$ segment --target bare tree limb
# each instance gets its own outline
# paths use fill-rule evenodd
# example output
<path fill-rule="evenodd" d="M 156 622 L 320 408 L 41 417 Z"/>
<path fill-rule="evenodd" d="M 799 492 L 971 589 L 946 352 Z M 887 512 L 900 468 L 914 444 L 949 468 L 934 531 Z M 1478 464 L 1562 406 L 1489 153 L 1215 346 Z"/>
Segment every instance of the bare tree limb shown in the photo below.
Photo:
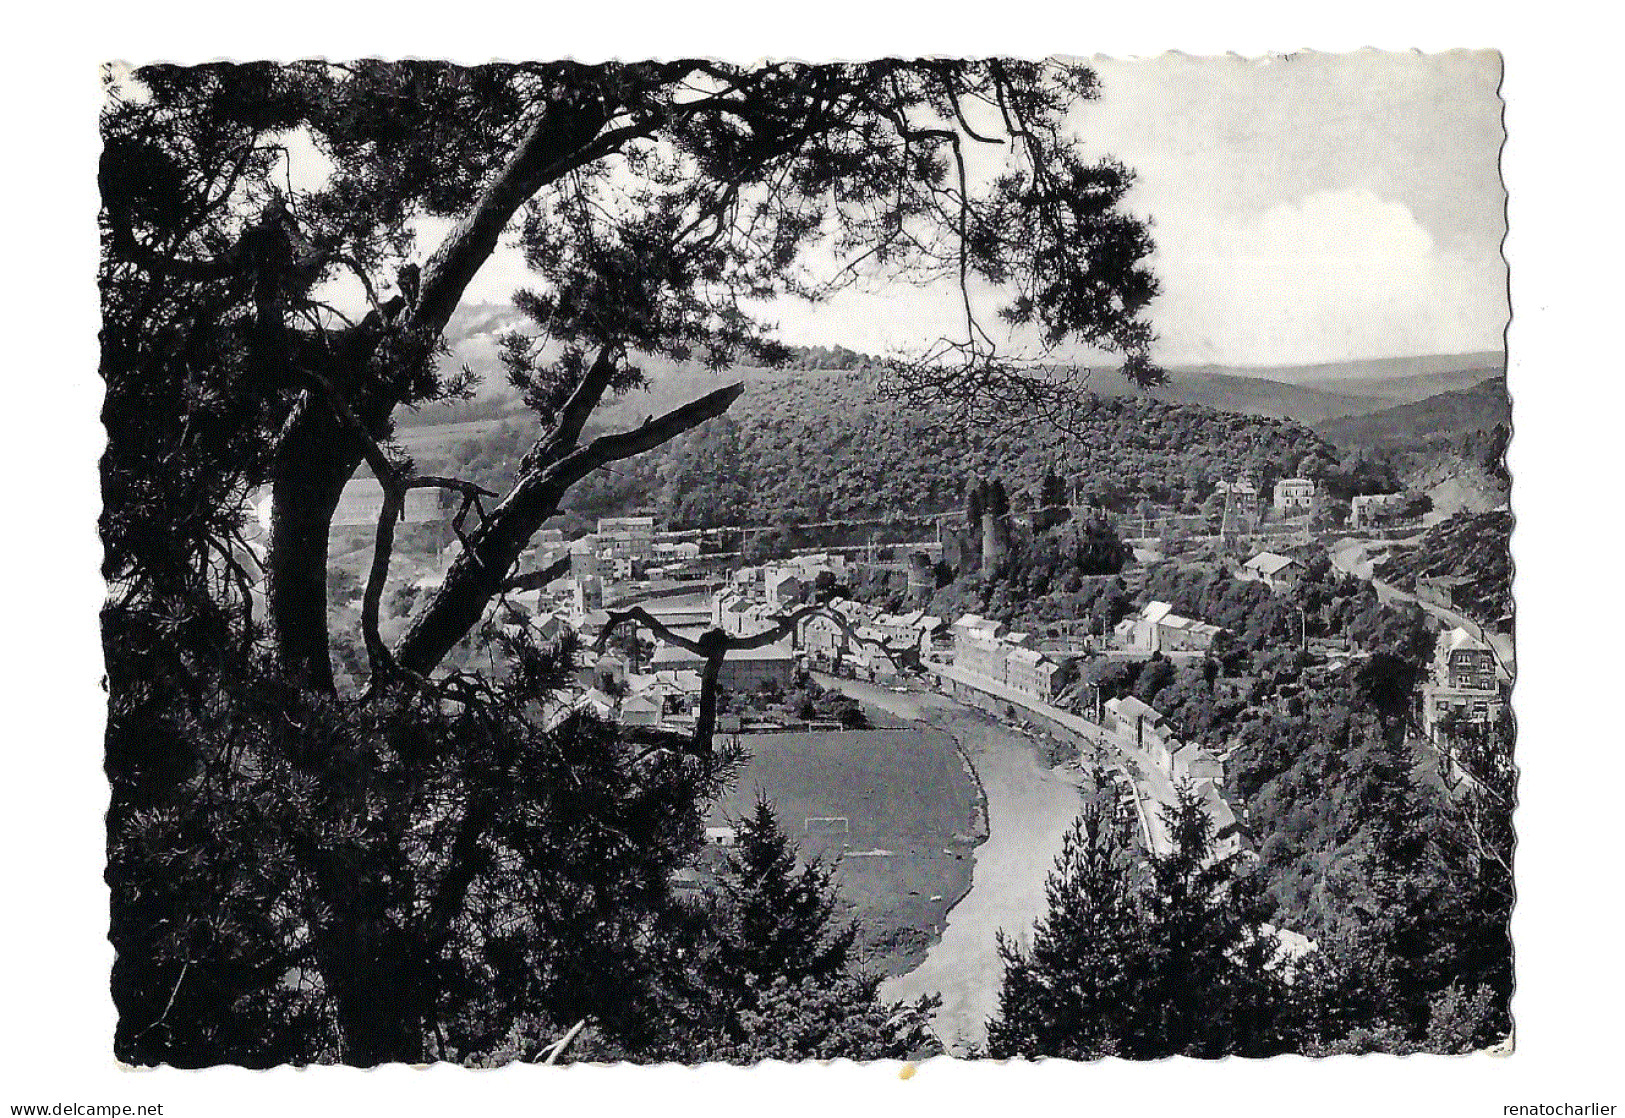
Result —
<path fill-rule="evenodd" d="M 502 585 L 502 592 L 523 591 L 541 588 L 570 572 L 571 566 L 570 556 L 566 555 L 544 568 L 510 577 Z"/>
<path fill-rule="evenodd" d="M 722 415 L 744 391 L 745 385 L 739 382 L 712 392 L 660 416 L 647 419 L 637 428 L 601 436 L 562 459 L 546 472 L 567 484 L 573 484 L 603 465 L 647 452 L 710 419 Z"/>
<path fill-rule="evenodd" d="M 771 627 L 750 635 L 730 635 L 717 628 L 707 630 L 696 639 L 676 632 L 640 606 L 612 612 L 601 630 L 597 645 L 599 652 L 603 651 L 613 631 L 629 622 L 646 627 L 667 643 L 675 645 L 702 659 L 701 689 L 693 742 L 695 752 L 705 757 L 711 753 L 714 734 L 718 685 L 722 665 L 730 652 L 761 648 L 774 643 L 793 633 L 802 621 L 814 616 L 824 616 L 833 620 L 853 641 L 879 648 L 896 667 L 901 650 L 894 650 L 882 640 L 863 636 L 843 614 L 824 603 L 813 603 L 771 617 Z"/>

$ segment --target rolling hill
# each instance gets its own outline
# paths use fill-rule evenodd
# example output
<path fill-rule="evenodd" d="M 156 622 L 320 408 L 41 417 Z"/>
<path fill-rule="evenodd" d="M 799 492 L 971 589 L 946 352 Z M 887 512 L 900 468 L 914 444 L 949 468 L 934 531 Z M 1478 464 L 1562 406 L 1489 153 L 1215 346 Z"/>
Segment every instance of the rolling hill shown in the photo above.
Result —
<path fill-rule="evenodd" d="M 1420 434 L 1451 433 L 1489 424 L 1475 421 L 1487 395 L 1439 400 L 1504 375 L 1504 358 L 1498 353 L 1389 358 L 1313 365 L 1247 368 L 1211 365 L 1170 368 L 1167 384 L 1145 393 L 1108 370 L 1093 372 L 1089 390 L 1108 398 L 1144 398 L 1326 428 L 1330 441 L 1369 446 L 1391 441 L 1384 430 L 1392 426 L 1398 441 L 1410 441 Z M 460 308 L 447 328 L 448 364 L 467 363 L 482 380 L 474 400 L 432 405 L 399 417 L 402 428 L 417 429 L 414 441 L 439 441 L 423 429 L 454 423 L 477 425 L 523 417 L 524 407 L 506 381 L 498 360 L 496 339 L 505 331 L 525 328 L 524 318 L 511 306 L 476 304 Z M 679 362 L 657 357 L 641 358 L 650 386 L 611 404 L 600 416 L 605 423 L 635 423 L 737 378 L 753 384 L 855 371 L 849 366 L 838 369 L 807 368 L 824 351 L 808 350 L 797 368 L 778 370 L 743 366 L 715 374 L 696 362 Z M 1394 410 L 1412 404 L 1421 406 L 1408 412 Z"/>
<path fill-rule="evenodd" d="M 1423 355 L 1352 360 L 1339 362 L 1285 366 L 1229 367 L 1212 365 L 1181 367 L 1183 372 L 1234 374 L 1340 391 L 1359 391 L 1363 394 L 1378 395 L 1373 389 L 1387 383 L 1396 384 L 1428 377 L 1446 377 L 1464 370 L 1486 370 L 1481 376 L 1504 370 L 1504 357 L 1499 351 L 1461 354 Z"/>
<path fill-rule="evenodd" d="M 1510 401 L 1503 376 L 1492 376 L 1469 387 L 1436 394 L 1420 400 L 1363 414 L 1330 419 L 1316 425 L 1317 433 L 1333 444 L 1346 447 L 1398 447 L 1440 437 L 1453 437 L 1510 422 Z"/>

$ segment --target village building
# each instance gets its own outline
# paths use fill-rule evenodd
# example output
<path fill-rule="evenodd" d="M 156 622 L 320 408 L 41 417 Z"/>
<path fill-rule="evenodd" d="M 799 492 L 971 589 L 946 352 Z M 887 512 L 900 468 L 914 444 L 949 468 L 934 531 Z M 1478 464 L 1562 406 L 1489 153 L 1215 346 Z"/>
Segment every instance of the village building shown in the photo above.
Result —
<path fill-rule="evenodd" d="M 954 666 L 964 671 L 1003 683 L 1006 676 L 1005 661 L 1009 647 L 1000 640 L 1004 625 L 974 614 L 966 614 L 954 623 Z"/>
<path fill-rule="evenodd" d="M 860 641 L 852 643 L 842 655 L 842 664 L 856 678 L 877 682 L 888 682 L 896 679 L 899 675 L 897 663 L 892 656 L 883 646 Z M 859 636 L 871 641 L 878 635 L 871 631 L 859 630 Z"/>
<path fill-rule="evenodd" d="M 1008 653 L 1006 659 L 1006 684 L 1012 689 L 1047 703 L 1056 696 L 1058 675 L 1061 665 L 1042 652 L 1032 648 L 1015 648 Z"/>
<path fill-rule="evenodd" d="M 1198 787 L 1198 793 L 1205 811 L 1214 827 L 1208 859 L 1209 863 L 1240 854 L 1246 847 L 1246 836 L 1234 813 L 1217 788 L 1211 783 L 1206 783 Z"/>
<path fill-rule="evenodd" d="M 662 704 L 657 697 L 646 693 L 642 693 L 629 696 L 621 701 L 618 714 L 618 720 L 622 725 L 633 726 L 651 726 L 658 725 L 664 712 Z"/>
<path fill-rule="evenodd" d="M 614 720 L 616 709 L 616 700 L 608 694 L 596 688 L 589 688 L 576 699 L 572 709 L 588 711 L 603 720 Z"/>
<path fill-rule="evenodd" d="M 1154 600 L 1146 605 L 1137 617 L 1126 618 L 1116 626 L 1113 632 L 1120 646 L 1144 652 L 1201 652 L 1209 650 L 1222 630 L 1217 626 L 1174 613 L 1170 603 Z"/>
<path fill-rule="evenodd" d="M 1248 522 L 1255 521 L 1263 505 L 1263 496 L 1253 482 L 1243 477 L 1233 481 L 1221 481 L 1216 485 L 1215 494 L 1220 498 L 1227 513 L 1237 516 Z"/>
<path fill-rule="evenodd" d="M 1135 696 L 1125 696 L 1106 701 L 1103 707 L 1102 724 L 1106 730 L 1132 741 L 1137 748 L 1146 752 L 1157 766 L 1167 771 L 1171 768 L 1171 756 L 1178 743 L 1174 740 L 1171 727 L 1163 715 Z"/>
<path fill-rule="evenodd" d="M 669 628 L 680 630 L 703 630 L 711 625 L 714 612 L 712 602 L 690 595 L 672 599 L 652 598 L 643 602 L 642 607 L 650 616 Z"/>
<path fill-rule="evenodd" d="M 604 597 L 603 581 L 595 574 L 583 574 L 572 574 L 570 582 L 570 605 L 572 616 L 578 618 L 590 611 L 603 609 Z"/>
<path fill-rule="evenodd" d="M 1462 627 L 1457 627 L 1441 634 L 1436 645 L 1432 670 L 1435 681 L 1445 686 L 1470 689 L 1492 690 L 1496 688 L 1497 664 L 1494 651 L 1491 646 Z"/>
<path fill-rule="evenodd" d="M 718 684 L 731 692 L 742 693 L 751 692 L 770 682 L 785 690 L 792 683 L 796 657 L 789 638 L 759 648 L 731 650 L 724 659 L 718 677 Z M 700 656 L 680 646 L 664 644 L 656 649 L 651 664 L 656 670 L 686 671 L 701 672 L 705 664 Z"/>
<path fill-rule="evenodd" d="M 1288 515 L 1312 512 L 1316 497 L 1316 483 L 1311 479 L 1295 477 L 1280 479 L 1275 483 L 1273 504 L 1276 510 Z"/>
<path fill-rule="evenodd" d="M 1446 727 L 1453 723 L 1489 724 L 1498 719 L 1504 711 L 1506 701 L 1500 685 L 1500 671 L 1493 648 L 1464 628 L 1458 627 L 1440 634 L 1429 679 L 1422 689 L 1422 720 L 1424 732 L 1435 741 Z"/>
<path fill-rule="evenodd" d="M 1216 492 L 1222 496 L 1227 496 L 1235 499 L 1256 501 L 1259 496 L 1259 492 L 1256 486 L 1250 481 L 1243 478 L 1233 482 L 1227 481 L 1220 481 L 1216 487 Z"/>
<path fill-rule="evenodd" d="M 1240 575 L 1243 579 L 1261 582 L 1273 591 L 1279 592 L 1289 590 L 1295 586 L 1303 571 L 1302 564 L 1293 558 L 1266 551 L 1248 560 L 1243 566 Z"/>
<path fill-rule="evenodd" d="M 1382 510 L 1398 506 L 1405 500 L 1406 494 L 1402 492 L 1377 494 L 1363 494 L 1352 496 L 1348 525 L 1352 528 L 1358 528 L 1370 525 Z"/>
<path fill-rule="evenodd" d="M 749 599 L 735 591 L 724 591 L 713 600 L 711 626 L 733 636 L 751 636 L 770 630 L 780 623 L 776 618 L 779 611 L 767 603 Z"/>
<path fill-rule="evenodd" d="M 1418 577 L 1415 584 L 1418 601 L 1447 609 L 1456 609 L 1456 599 L 1462 588 L 1472 582 L 1469 577 L 1458 575 L 1437 575 Z"/>
<path fill-rule="evenodd" d="M 698 542 L 684 540 L 672 541 L 656 540 L 652 546 L 654 557 L 659 560 L 675 562 L 690 562 L 698 559 L 701 554 L 701 548 Z"/>
<path fill-rule="evenodd" d="M 1186 743 L 1173 750 L 1171 755 L 1170 776 L 1175 782 L 1188 781 L 1194 785 L 1198 785 L 1205 781 L 1216 786 L 1222 784 L 1224 777 L 1222 762 L 1194 743 Z"/>
<path fill-rule="evenodd" d="M 831 664 L 846 651 L 849 643 L 846 631 L 840 623 L 827 614 L 816 613 L 801 619 L 797 626 L 796 645 L 819 663 Z"/>
<path fill-rule="evenodd" d="M 634 577 L 635 569 L 631 557 L 613 555 L 605 551 L 598 555 L 593 566 L 594 573 L 605 583 L 627 582 Z"/>
<path fill-rule="evenodd" d="M 595 567 L 599 551 L 599 540 L 594 534 L 586 534 L 568 543 L 573 571 L 591 573 Z"/>
<path fill-rule="evenodd" d="M 811 584 L 819 573 L 827 571 L 839 581 L 845 581 L 848 574 L 848 567 L 846 557 L 838 553 L 823 552 L 797 555 L 785 561 L 786 565 L 796 570 L 806 583 Z"/>
<path fill-rule="evenodd" d="M 612 558 L 634 560 L 644 563 L 651 561 L 654 555 L 654 521 L 652 517 L 622 517 L 599 519 L 597 535 L 600 551 Z"/>
<path fill-rule="evenodd" d="M 766 572 L 763 582 L 763 590 L 766 602 L 776 609 L 787 609 L 801 602 L 803 588 L 808 584 L 793 570 L 780 567 L 775 567 Z"/>

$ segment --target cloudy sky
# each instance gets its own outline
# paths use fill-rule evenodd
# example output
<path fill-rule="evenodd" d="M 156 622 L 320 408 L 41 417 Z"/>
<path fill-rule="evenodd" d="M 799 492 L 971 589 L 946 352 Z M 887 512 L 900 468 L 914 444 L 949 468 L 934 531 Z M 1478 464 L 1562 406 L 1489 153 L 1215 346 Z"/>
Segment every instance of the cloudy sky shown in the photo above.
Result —
<path fill-rule="evenodd" d="M 1117 157 L 1139 173 L 1128 206 L 1152 221 L 1162 294 L 1152 308 L 1162 363 L 1260 366 L 1500 349 L 1507 314 L 1505 268 L 1500 254 L 1505 200 L 1497 165 L 1502 138 L 1499 57 L 1491 51 L 1428 55 L 1368 52 L 1345 55 L 1302 55 L 1261 60 L 1173 55 L 1139 61 L 1094 60 L 1103 84 L 1101 98 L 1076 110 L 1076 126 L 1092 150 Z M 801 344 L 838 344 L 873 352 L 907 349 L 962 328 L 951 291 L 879 288 L 846 294 L 818 307 L 785 301 L 771 309 L 785 340 Z M 501 303 L 523 277 L 516 254 L 505 250 L 478 277 L 469 298 Z"/>

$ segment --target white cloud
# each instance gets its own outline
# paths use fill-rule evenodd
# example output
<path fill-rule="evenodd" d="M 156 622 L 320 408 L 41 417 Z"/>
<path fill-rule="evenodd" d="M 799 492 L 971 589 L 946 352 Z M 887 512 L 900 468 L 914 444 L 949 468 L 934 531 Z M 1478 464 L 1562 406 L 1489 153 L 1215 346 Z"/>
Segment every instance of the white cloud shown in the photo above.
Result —
<path fill-rule="evenodd" d="M 1207 363 L 1262 366 L 1418 354 L 1498 349 L 1506 318 L 1504 265 L 1493 250 L 1478 260 L 1441 248 L 1405 204 L 1382 199 L 1364 188 L 1319 192 L 1251 214 L 1214 215 L 1199 192 L 1153 206 L 1157 251 L 1150 264 L 1163 283 L 1163 293 L 1152 305 L 1151 316 L 1161 338 L 1155 356 L 1165 364 Z M 941 283 L 922 288 L 893 283 L 845 293 L 816 307 L 785 298 L 761 310 L 789 342 L 803 344 L 840 344 L 870 352 L 918 352 L 938 338 L 963 334 L 962 313 L 953 284 Z M 506 303 L 531 277 L 516 246 L 504 243 L 482 267 L 464 296 L 467 303 Z M 423 218 L 415 226 L 420 258 L 432 253 L 451 223 Z M 997 300 L 984 292 L 978 301 L 992 306 Z"/>
<path fill-rule="evenodd" d="M 1158 252 L 1153 264 L 1165 287 L 1153 313 L 1162 335 L 1165 360 L 1281 364 L 1421 353 L 1468 351 L 1497 347 L 1505 318 L 1504 275 L 1498 257 L 1476 261 L 1440 248 L 1404 204 L 1381 199 L 1365 189 L 1319 192 L 1247 217 L 1214 220 L 1210 215 L 1169 215 L 1157 225 Z"/>

